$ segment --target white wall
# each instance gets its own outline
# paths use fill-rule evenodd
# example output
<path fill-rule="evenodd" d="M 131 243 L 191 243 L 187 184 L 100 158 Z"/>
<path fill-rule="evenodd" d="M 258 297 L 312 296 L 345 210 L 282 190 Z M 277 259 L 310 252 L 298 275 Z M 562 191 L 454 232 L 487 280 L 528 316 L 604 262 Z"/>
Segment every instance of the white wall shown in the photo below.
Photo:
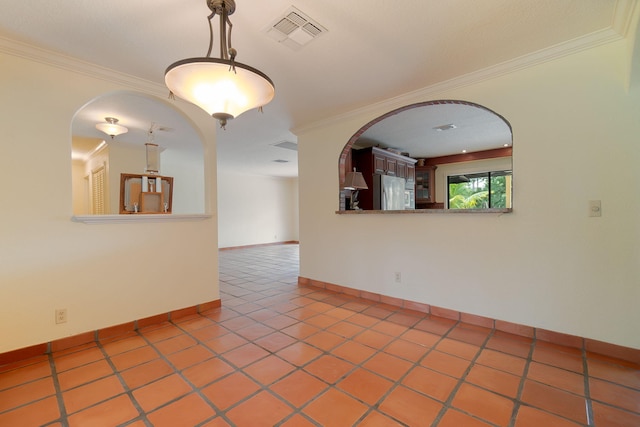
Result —
<path fill-rule="evenodd" d="M 186 214 L 201 213 L 205 212 L 205 202 L 202 196 L 204 193 L 204 181 L 205 183 L 203 157 L 202 152 L 190 151 L 183 151 L 175 149 L 166 149 L 161 153 L 160 168 L 160 175 L 174 177 L 173 184 L 173 214 Z"/>
<path fill-rule="evenodd" d="M 75 215 L 89 215 L 88 196 L 88 180 L 84 177 L 88 176 L 85 171 L 85 161 L 78 159 L 72 161 L 72 202 L 73 206 L 72 210 Z"/>
<path fill-rule="evenodd" d="M 627 41 L 619 41 L 471 85 L 435 92 L 423 91 L 297 131 L 299 151 L 301 276 L 308 278 L 461 311 L 640 349 L 640 285 L 640 198 L 635 185 L 640 157 L 640 89 L 636 87 L 628 92 L 625 84 Z M 513 126 L 514 211 L 509 214 L 336 215 L 338 208 L 338 158 L 346 142 L 362 125 L 392 109 L 416 102 L 439 99 L 459 99 L 481 104 L 504 116 Z M 602 218 L 588 218 L 588 200 L 602 200 Z M 394 283 L 395 272 L 402 272 L 402 284 Z"/>
<path fill-rule="evenodd" d="M 217 252 L 217 221 L 215 217 L 199 221 L 151 222 L 89 225 L 72 221 L 71 121 L 77 110 L 97 96 L 117 90 L 136 90 L 161 98 L 166 97 L 166 88 L 83 64 L 81 74 L 68 71 L 79 65 L 58 57 L 61 66 L 52 66 L 35 51 L 22 53 L 21 48 L 2 38 L 0 42 L 0 115 L 3 119 L 0 146 L 0 180 L 3 190 L 3 200 L 0 212 L 0 300 L 4 304 L 0 314 L 0 353 L 209 301 L 219 299 Z M 173 104 L 191 120 L 204 144 L 206 212 L 216 212 L 216 169 L 215 127 L 206 113 L 181 101 Z M 68 323 L 59 325 L 54 324 L 54 311 L 58 308 L 68 309 Z M 28 59 L 33 54 L 37 60 Z"/>
<path fill-rule="evenodd" d="M 298 240 L 298 197 L 297 178 L 283 178 L 241 174 L 225 171 L 218 169 L 218 226 L 219 230 L 218 239 L 218 246 L 222 248 L 258 244 Z"/>
<path fill-rule="evenodd" d="M 119 214 L 120 210 L 120 186 L 122 173 L 144 173 L 144 169 L 146 164 L 146 153 L 145 148 L 141 146 L 137 147 L 126 145 L 122 145 L 116 142 L 107 141 L 107 150 L 101 150 L 98 154 L 100 154 L 104 151 L 104 156 L 97 156 L 108 165 L 108 181 L 106 190 L 109 195 L 109 199 L 108 212 L 112 214 Z M 92 164 L 92 158 L 87 164 Z M 90 169 L 86 172 L 90 175 Z"/>

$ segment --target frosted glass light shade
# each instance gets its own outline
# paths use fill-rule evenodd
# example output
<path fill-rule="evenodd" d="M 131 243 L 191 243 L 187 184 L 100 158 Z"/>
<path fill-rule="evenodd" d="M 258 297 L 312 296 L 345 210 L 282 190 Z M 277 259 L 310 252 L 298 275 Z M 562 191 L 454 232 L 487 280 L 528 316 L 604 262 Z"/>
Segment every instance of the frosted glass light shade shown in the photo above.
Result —
<path fill-rule="evenodd" d="M 205 57 L 201 58 L 191 58 L 179 61 L 168 67 L 165 73 L 165 82 L 168 88 L 177 96 L 198 106 L 214 117 L 221 120 L 232 119 L 249 110 L 266 105 L 274 98 L 275 90 L 273 83 L 264 73 L 247 65 L 222 59 Z"/>
<path fill-rule="evenodd" d="M 112 137 L 122 134 L 127 133 L 128 129 L 125 127 L 117 124 L 118 121 L 119 120 L 111 117 L 105 117 L 105 123 L 99 123 L 95 125 L 96 129 L 97 129 Z"/>

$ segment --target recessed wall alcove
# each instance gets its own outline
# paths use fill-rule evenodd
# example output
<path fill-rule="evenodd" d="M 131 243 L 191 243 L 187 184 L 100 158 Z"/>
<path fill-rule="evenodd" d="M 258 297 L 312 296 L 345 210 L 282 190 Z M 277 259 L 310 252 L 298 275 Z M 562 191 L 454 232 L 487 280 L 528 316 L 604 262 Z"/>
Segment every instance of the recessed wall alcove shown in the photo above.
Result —
<path fill-rule="evenodd" d="M 347 141 L 339 157 L 339 213 L 396 213 L 511 212 L 513 205 L 513 180 L 512 159 L 513 141 L 511 125 L 503 116 L 482 105 L 462 100 L 433 100 L 408 105 L 392 110 L 366 123 Z M 354 168 L 363 175 L 368 188 L 357 190 L 345 189 L 345 181 Z M 401 194 L 396 203 L 388 203 L 394 192 Z M 391 190 L 387 181 L 393 181 L 396 190 Z"/>

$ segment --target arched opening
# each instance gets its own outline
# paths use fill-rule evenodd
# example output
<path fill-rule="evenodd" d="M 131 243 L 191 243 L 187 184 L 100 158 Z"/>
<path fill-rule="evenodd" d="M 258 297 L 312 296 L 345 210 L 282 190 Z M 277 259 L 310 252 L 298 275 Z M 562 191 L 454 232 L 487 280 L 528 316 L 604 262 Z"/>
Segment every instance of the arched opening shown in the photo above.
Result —
<path fill-rule="evenodd" d="M 72 120 L 72 178 L 73 212 L 75 216 L 90 215 L 110 215 L 126 213 L 138 213 L 138 194 L 135 201 L 123 202 L 124 196 L 120 185 L 124 175 L 141 175 L 149 173 L 172 179 L 159 179 L 165 188 L 154 192 L 162 194 L 162 200 L 149 198 L 150 203 L 158 204 L 153 209 L 159 213 L 190 214 L 201 214 L 205 212 L 204 149 L 202 141 L 195 127 L 185 115 L 163 100 L 135 92 L 119 91 L 94 98 L 77 111 Z M 112 137 L 96 128 L 96 124 L 105 122 L 106 117 L 118 118 L 118 124 L 127 128 L 126 132 Z"/>
<path fill-rule="evenodd" d="M 454 100 L 436 100 L 412 104 L 391 111 L 367 123 L 350 138 L 341 152 L 339 160 L 339 185 L 340 211 L 355 210 L 365 211 L 394 210 L 433 211 L 454 212 L 471 209 L 477 211 L 510 210 L 512 206 L 512 156 L 513 142 L 511 125 L 504 117 L 481 105 L 466 101 Z M 366 183 L 357 188 L 352 185 L 353 171 L 361 173 Z"/>

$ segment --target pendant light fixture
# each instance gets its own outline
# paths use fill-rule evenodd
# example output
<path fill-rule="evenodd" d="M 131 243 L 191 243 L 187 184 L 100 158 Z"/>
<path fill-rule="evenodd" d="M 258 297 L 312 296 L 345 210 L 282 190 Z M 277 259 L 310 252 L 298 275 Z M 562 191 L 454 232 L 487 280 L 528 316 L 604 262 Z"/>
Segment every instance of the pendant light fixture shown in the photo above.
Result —
<path fill-rule="evenodd" d="M 155 142 L 154 123 L 152 123 L 148 131 L 147 136 L 147 141 L 145 142 L 146 162 L 145 173 L 152 174 L 157 174 L 159 171 L 159 146 Z"/>
<path fill-rule="evenodd" d="M 231 33 L 232 25 L 228 17 L 235 12 L 235 0 L 206 0 L 207 5 L 212 12 L 208 17 L 210 36 L 209 47 L 206 57 L 189 58 L 170 64 L 165 73 L 165 82 L 171 93 L 200 107 L 219 121 L 222 128 L 226 127 L 227 121 L 236 117 L 248 110 L 261 107 L 269 103 L 275 95 L 274 85 L 270 78 L 257 69 L 235 61 L 237 51 L 231 46 Z M 213 33 L 212 20 L 218 14 L 220 18 L 219 38 L 220 48 L 220 58 L 210 58 L 213 42 Z"/>
<path fill-rule="evenodd" d="M 118 119 L 111 117 L 105 117 L 106 123 L 99 123 L 95 125 L 96 129 L 100 130 L 111 137 L 111 139 L 118 135 L 123 134 L 128 132 L 127 128 L 118 124 Z"/>

